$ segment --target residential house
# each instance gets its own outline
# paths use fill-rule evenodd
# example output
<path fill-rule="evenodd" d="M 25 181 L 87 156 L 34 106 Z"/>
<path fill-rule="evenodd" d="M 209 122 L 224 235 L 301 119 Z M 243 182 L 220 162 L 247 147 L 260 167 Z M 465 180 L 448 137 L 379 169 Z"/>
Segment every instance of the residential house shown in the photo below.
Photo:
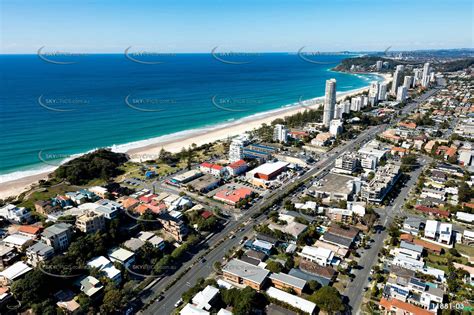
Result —
<path fill-rule="evenodd" d="M 14 281 L 19 279 L 24 275 L 32 270 L 33 269 L 23 262 L 19 261 L 0 272 L 0 285 L 6 286 L 10 286 L 13 282 Z"/>
<path fill-rule="evenodd" d="M 309 246 L 304 246 L 302 250 L 299 254 L 302 258 L 316 263 L 321 266 L 328 266 L 332 265 L 332 263 L 334 256 L 334 252 L 326 248 Z"/>
<path fill-rule="evenodd" d="M 39 264 L 46 261 L 50 259 L 55 255 L 55 251 L 53 247 L 42 242 L 38 242 L 33 245 L 27 248 L 26 251 L 27 262 L 31 265 L 35 267 Z"/>
<path fill-rule="evenodd" d="M 132 252 L 122 248 L 116 248 L 109 251 L 109 259 L 113 262 L 117 262 L 123 265 L 128 268 L 135 263 L 135 254 Z"/>
<path fill-rule="evenodd" d="M 2 217 L 7 220 L 17 223 L 21 223 L 26 222 L 30 219 L 31 214 L 29 210 L 28 210 L 24 207 L 18 207 L 12 204 L 8 204 L 0 208 L 0 217 Z"/>
<path fill-rule="evenodd" d="M 72 225 L 65 223 L 57 223 L 45 229 L 42 233 L 41 237 L 42 241 L 48 245 L 53 247 L 57 251 L 62 251 L 66 250 L 69 246 L 71 240 L 72 234 Z"/>
<path fill-rule="evenodd" d="M 87 262 L 87 266 L 90 268 L 95 268 L 102 272 L 106 275 L 106 277 L 115 282 L 116 284 L 120 284 L 120 283 L 122 279 L 120 270 L 117 269 L 110 260 L 103 256 L 98 256 Z"/>
<path fill-rule="evenodd" d="M 92 234 L 105 229 L 105 221 L 104 214 L 96 212 L 85 212 L 84 214 L 77 217 L 75 222 L 76 228 L 84 233 L 88 234 Z"/>

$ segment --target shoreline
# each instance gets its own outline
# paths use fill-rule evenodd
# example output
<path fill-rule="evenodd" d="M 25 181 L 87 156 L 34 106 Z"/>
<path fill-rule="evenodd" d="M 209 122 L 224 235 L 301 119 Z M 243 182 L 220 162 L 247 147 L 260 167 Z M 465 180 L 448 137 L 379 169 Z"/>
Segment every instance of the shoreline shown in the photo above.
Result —
<path fill-rule="evenodd" d="M 193 143 L 198 146 L 236 136 L 259 127 L 264 123 L 269 124 L 275 119 L 296 114 L 307 109 L 317 109 L 323 102 L 324 96 L 318 97 L 302 101 L 303 106 L 296 103 L 287 105 L 283 107 L 251 115 L 234 121 L 222 123 L 196 129 L 188 130 L 125 144 L 122 145 L 110 146 L 114 152 L 119 152 L 126 153 L 130 156 L 130 160 L 134 162 L 139 162 L 157 158 L 161 149 L 174 153 L 180 152 L 182 148 L 190 147 Z M 23 177 L 0 183 L 0 199 L 5 199 L 11 197 L 16 197 L 20 194 L 28 190 L 41 179 L 46 179 L 53 170 L 49 170 L 40 173 Z M 353 96 L 368 90 L 368 86 L 356 89 L 337 93 L 337 101 L 349 96 Z M 381 77 L 385 83 L 390 82 L 392 77 L 387 74 L 377 73 L 369 73 Z"/>

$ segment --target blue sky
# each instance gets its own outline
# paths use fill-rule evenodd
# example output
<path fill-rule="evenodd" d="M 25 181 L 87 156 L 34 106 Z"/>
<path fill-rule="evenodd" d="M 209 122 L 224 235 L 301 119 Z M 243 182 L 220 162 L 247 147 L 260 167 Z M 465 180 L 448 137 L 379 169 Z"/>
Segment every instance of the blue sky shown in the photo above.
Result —
<path fill-rule="evenodd" d="M 260 52 L 296 51 L 303 46 L 312 51 L 369 50 L 384 50 L 389 46 L 396 50 L 473 47 L 473 6 L 470 0 L 335 0 L 238 0 L 234 1 L 216 0 L 174 0 L 166 1 L 116 0 L 112 1 L 72 0 L 1 0 L 2 33 L 1 53 L 34 53 L 44 45 L 51 51 L 80 52 L 122 52 L 129 46 L 139 49 L 167 52 L 208 52 L 217 45 L 222 50 Z"/>

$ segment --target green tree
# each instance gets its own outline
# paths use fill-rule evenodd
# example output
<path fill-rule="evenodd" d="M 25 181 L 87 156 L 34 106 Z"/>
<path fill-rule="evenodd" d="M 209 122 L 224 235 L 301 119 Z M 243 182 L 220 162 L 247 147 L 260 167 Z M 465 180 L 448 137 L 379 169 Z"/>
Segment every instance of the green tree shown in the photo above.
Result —
<path fill-rule="evenodd" d="M 325 311 L 329 314 L 334 314 L 340 311 L 344 311 L 344 307 L 340 293 L 334 287 L 324 286 L 309 297 L 309 301 L 310 300 L 317 304 L 320 309 Z"/>
<path fill-rule="evenodd" d="M 122 305 L 122 300 L 123 296 L 121 291 L 112 284 L 108 284 L 106 288 L 102 304 L 100 308 L 101 313 L 106 314 L 113 314 L 120 310 Z"/>
<path fill-rule="evenodd" d="M 266 269 L 267 269 L 274 273 L 278 273 L 282 271 L 283 269 L 283 268 L 282 264 L 276 261 L 272 260 L 267 264 Z"/>

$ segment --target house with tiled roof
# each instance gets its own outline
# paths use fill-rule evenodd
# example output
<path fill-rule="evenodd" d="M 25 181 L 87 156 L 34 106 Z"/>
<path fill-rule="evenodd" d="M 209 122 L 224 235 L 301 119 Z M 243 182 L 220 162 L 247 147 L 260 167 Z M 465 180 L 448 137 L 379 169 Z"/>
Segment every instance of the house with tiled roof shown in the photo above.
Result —
<path fill-rule="evenodd" d="M 246 171 L 248 167 L 246 162 L 245 161 L 241 159 L 242 160 L 238 160 L 226 166 L 227 172 L 228 170 L 229 175 L 234 176 L 240 175 Z"/>
<path fill-rule="evenodd" d="M 200 171 L 203 173 L 212 174 L 210 175 L 218 176 L 222 176 L 225 170 L 225 168 L 224 167 L 220 165 L 207 162 L 204 162 L 200 164 Z"/>
<path fill-rule="evenodd" d="M 393 298 L 389 299 L 383 298 L 380 301 L 379 306 L 383 314 L 391 315 L 395 314 L 396 315 L 434 315 L 435 313 L 409 303 L 401 301 L 397 299 Z"/>
<path fill-rule="evenodd" d="M 44 229 L 40 226 L 32 225 L 23 225 L 19 226 L 17 231 L 19 234 L 27 236 L 33 238 L 38 238 L 41 233 L 41 231 Z"/>
<path fill-rule="evenodd" d="M 253 192 L 251 189 L 246 188 L 242 187 L 234 190 L 228 189 L 223 189 L 216 193 L 213 198 L 217 200 L 231 205 L 235 205 L 239 202 L 244 199 L 252 196 Z"/>

